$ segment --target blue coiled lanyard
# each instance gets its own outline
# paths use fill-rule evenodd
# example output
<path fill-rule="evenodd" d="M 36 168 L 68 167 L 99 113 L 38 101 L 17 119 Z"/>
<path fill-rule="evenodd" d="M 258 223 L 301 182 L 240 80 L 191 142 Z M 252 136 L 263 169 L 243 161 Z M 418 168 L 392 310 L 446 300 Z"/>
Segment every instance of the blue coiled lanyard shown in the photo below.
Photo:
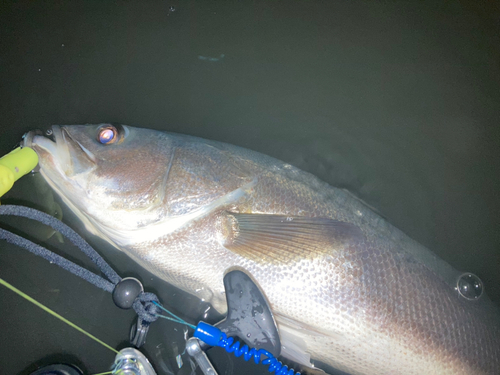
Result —
<path fill-rule="evenodd" d="M 261 362 L 265 365 L 269 365 L 268 372 L 274 372 L 278 375 L 301 375 L 300 372 L 295 372 L 294 369 L 289 369 L 288 366 L 284 365 L 268 351 L 264 349 L 249 348 L 246 344 L 240 347 L 240 341 L 235 341 L 233 337 L 227 337 L 227 335 L 216 327 L 213 326 L 204 322 L 200 322 L 197 326 L 193 336 L 211 346 L 216 346 L 224 348 L 228 353 L 232 353 L 237 357 L 241 357 L 243 354 L 243 358 L 246 362 L 253 358 L 255 363 L 258 364 Z M 267 358 L 262 359 L 263 356 Z"/>

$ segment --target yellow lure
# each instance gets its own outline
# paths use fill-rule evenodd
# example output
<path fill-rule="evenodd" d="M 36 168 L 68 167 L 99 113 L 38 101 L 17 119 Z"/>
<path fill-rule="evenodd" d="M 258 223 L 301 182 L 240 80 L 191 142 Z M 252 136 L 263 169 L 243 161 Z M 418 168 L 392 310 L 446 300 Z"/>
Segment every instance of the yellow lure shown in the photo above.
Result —
<path fill-rule="evenodd" d="M 35 151 L 28 147 L 19 147 L 14 150 L 0 159 L 0 197 L 10 190 L 13 186 L 14 182 L 34 169 L 38 163 L 38 157 Z"/>

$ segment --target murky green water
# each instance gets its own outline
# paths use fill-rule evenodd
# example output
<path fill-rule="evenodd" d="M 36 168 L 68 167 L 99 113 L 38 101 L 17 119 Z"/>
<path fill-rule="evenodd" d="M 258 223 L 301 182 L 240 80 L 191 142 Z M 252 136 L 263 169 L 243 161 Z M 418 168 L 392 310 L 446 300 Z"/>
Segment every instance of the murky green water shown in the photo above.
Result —
<path fill-rule="evenodd" d="M 497 5 L 471 5 L 438 1 L 415 2 L 335 1 L 258 1 L 232 2 L 195 1 L 53 2 L 3 1 L 0 5 L 0 128 L 0 155 L 6 154 L 26 130 L 57 124 L 113 122 L 178 132 L 227 142 L 259 151 L 289 162 L 359 196 L 399 228 L 440 255 L 457 269 L 474 272 L 482 278 L 491 298 L 500 302 L 500 232 L 498 228 L 499 195 L 500 45 Z M 0 276 L 114 346 L 125 346 L 133 313 L 116 309 L 108 295 L 19 248 L 0 244 Z M 114 355 L 0 287 L 0 308 L 2 332 L 0 374 L 29 373 L 35 364 L 70 358 L 91 373 L 106 371 Z M 206 308 L 137 267 L 122 254 L 89 237 L 120 274 L 136 276 L 187 318 L 197 319 Z M 161 322 L 152 331 L 146 350 L 160 374 L 189 374 L 187 363 L 179 370 L 173 358 L 184 349 L 183 328 Z M 214 357 L 220 374 L 259 374 L 263 368 L 242 365 L 221 352 Z M 11 192 L 10 198 L 30 200 L 28 181 Z M 65 219 L 76 226 L 75 220 L 65 212 Z M 55 238 L 49 246 L 61 247 Z M 79 259 L 75 250 L 68 257 Z"/>

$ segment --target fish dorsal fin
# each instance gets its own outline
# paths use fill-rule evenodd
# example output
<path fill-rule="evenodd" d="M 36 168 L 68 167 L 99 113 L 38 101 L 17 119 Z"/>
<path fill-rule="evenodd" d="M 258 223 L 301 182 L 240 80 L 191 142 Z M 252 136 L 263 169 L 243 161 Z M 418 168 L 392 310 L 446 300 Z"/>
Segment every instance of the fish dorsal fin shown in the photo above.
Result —
<path fill-rule="evenodd" d="M 241 214 L 227 212 L 223 220 L 224 246 L 231 251 L 249 259 L 260 262 L 269 262 L 288 263 L 298 261 L 302 259 L 322 257 L 331 254 L 363 239 L 363 235 L 360 229 L 352 224 L 326 218 L 320 218 L 293 216 L 258 214 Z"/>

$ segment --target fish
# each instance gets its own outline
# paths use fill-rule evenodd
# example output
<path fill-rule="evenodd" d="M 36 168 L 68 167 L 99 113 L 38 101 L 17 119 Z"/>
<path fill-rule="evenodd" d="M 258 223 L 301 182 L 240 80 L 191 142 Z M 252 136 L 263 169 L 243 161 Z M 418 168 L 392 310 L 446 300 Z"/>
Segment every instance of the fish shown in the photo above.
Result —
<path fill-rule="evenodd" d="M 25 136 L 24 145 L 34 148 L 39 157 L 40 173 L 64 202 L 80 219 L 88 231 L 104 239 L 163 280 L 209 303 L 222 314 L 227 310 L 222 277 L 232 269 L 244 270 L 257 282 L 267 297 L 280 331 L 283 355 L 301 363 L 309 364 L 309 358 L 350 374 L 374 375 L 381 374 L 500 374 L 500 316 L 497 307 L 488 299 L 481 282 L 474 274 L 458 271 L 388 222 L 346 191 L 331 186 L 310 174 L 286 163 L 253 151 L 220 142 L 184 135 L 122 125 L 100 124 L 51 126 L 50 137 L 32 131 Z"/>

